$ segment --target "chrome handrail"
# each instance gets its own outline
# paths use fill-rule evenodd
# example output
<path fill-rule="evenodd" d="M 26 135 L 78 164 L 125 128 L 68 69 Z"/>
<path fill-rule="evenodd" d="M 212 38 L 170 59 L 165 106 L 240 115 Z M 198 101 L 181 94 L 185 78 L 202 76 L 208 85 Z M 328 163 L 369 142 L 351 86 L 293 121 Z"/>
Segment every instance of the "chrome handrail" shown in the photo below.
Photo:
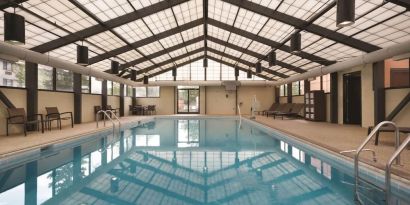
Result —
<path fill-rule="evenodd" d="M 396 143 L 395 148 L 396 146 L 396 151 L 399 146 L 400 141 L 400 137 L 399 130 L 395 123 L 390 121 L 383 121 L 378 124 L 371 132 L 359 147 L 356 151 L 354 158 L 354 171 L 355 177 L 354 196 L 354 200 L 360 203 L 362 203 L 359 199 L 358 191 L 359 181 L 359 155 L 360 153 L 368 143 L 371 139 L 378 131 L 381 127 L 387 124 L 389 124 L 393 126 L 395 130 Z M 396 164 L 400 164 L 400 158 L 399 155 L 396 159 Z"/>
<path fill-rule="evenodd" d="M 375 162 L 377 162 L 376 153 L 374 150 L 370 149 L 364 149 L 361 151 L 367 151 L 372 153 L 374 163 Z M 349 153 L 356 152 L 356 150 L 347 150 L 339 152 L 340 154 Z"/>
<path fill-rule="evenodd" d="M 238 113 L 241 118 L 241 112 L 239 104 L 237 104 L 238 112 Z"/>
<path fill-rule="evenodd" d="M 101 110 L 97 112 L 96 115 L 96 124 L 98 129 L 99 127 L 99 120 L 98 116 L 100 113 L 104 113 L 104 128 L 106 124 L 106 122 L 105 124 L 106 118 L 106 117 L 110 120 L 113 126 L 113 137 L 115 137 L 115 124 L 113 120 L 111 118 L 107 113 L 106 111 L 102 110 Z"/>
<path fill-rule="evenodd" d="M 402 144 L 399 146 L 390 158 L 386 164 L 385 181 L 385 185 L 386 191 L 385 189 L 386 195 L 386 202 L 388 205 L 391 204 L 391 166 L 393 162 L 395 159 L 400 157 L 400 153 L 404 150 L 407 145 L 410 144 L 410 134 L 409 134 Z"/>
<path fill-rule="evenodd" d="M 117 121 L 119 126 L 119 131 L 121 128 L 121 122 L 114 112 L 111 111 L 111 110 L 107 110 L 105 111 L 111 113 L 111 116 L 114 116 L 116 120 Z"/>

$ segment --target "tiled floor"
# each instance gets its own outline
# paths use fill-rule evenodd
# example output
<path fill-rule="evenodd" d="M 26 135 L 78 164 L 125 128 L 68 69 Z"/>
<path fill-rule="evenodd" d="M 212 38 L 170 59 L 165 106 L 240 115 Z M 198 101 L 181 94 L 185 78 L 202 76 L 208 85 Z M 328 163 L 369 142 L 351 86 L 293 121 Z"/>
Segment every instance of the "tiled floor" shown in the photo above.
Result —
<path fill-rule="evenodd" d="M 311 122 L 303 120 L 276 120 L 262 116 L 257 116 L 256 121 L 296 137 L 307 141 L 338 153 L 344 150 L 356 149 L 367 135 L 367 129 L 351 125 L 341 125 L 317 122 Z M 62 131 L 58 130 L 47 131 L 43 134 L 36 132 L 29 133 L 26 137 L 22 135 L 0 136 L 0 158 L 6 156 L 29 149 L 39 147 L 65 140 L 78 138 L 82 135 L 103 130 L 104 129 L 110 129 L 109 126 L 97 129 L 94 122 L 77 125 L 73 128 L 69 127 L 63 127 Z M 392 134 L 381 134 L 379 146 L 374 146 L 372 141 L 368 147 L 376 150 L 378 162 L 373 164 L 370 153 L 363 153 L 363 161 L 372 165 L 383 169 L 388 158 L 394 150 L 394 139 Z M 404 166 L 393 168 L 393 172 L 410 180 L 410 150 L 408 149 L 402 153 L 402 163 Z M 124 117 L 120 119 L 124 123 L 146 119 L 150 117 L 138 116 L 140 117 Z M 404 134 L 401 139 L 405 139 Z M 351 157 L 353 155 L 346 155 Z"/>

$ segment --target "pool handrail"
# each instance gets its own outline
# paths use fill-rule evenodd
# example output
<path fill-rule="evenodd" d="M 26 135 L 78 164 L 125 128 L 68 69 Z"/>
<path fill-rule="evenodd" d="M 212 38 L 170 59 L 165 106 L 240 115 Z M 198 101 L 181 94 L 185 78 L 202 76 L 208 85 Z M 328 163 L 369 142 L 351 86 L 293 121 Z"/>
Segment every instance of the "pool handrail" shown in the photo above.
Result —
<path fill-rule="evenodd" d="M 96 124 L 98 129 L 99 127 L 99 120 L 98 115 L 101 113 L 105 114 L 104 115 L 104 128 L 106 124 L 106 117 L 110 120 L 113 126 L 113 130 L 112 133 L 114 138 L 115 136 L 115 124 L 111 117 L 107 114 L 107 112 L 103 110 L 99 110 L 96 114 Z"/>
<path fill-rule="evenodd" d="M 362 204 L 362 203 L 359 198 L 358 190 L 359 184 L 359 155 L 364 148 L 382 126 L 389 124 L 393 126 L 395 130 L 395 146 L 396 150 L 398 149 L 400 141 L 400 135 L 399 130 L 395 123 L 390 121 L 383 121 L 378 124 L 366 138 L 358 148 L 356 151 L 354 158 L 354 174 L 355 178 L 354 195 L 354 200 Z M 396 156 L 396 164 L 400 164 L 400 156 Z"/>
<path fill-rule="evenodd" d="M 385 182 L 385 186 L 386 202 L 388 205 L 394 203 L 391 203 L 391 166 L 393 162 L 393 161 L 400 157 L 401 152 L 406 148 L 406 146 L 410 144 L 410 133 L 405 140 L 403 142 L 396 150 L 389 159 L 387 163 L 386 163 Z"/>
<path fill-rule="evenodd" d="M 107 110 L 105 111 L 111 113 L 111 116 L 114 116 L 115 120 L 118 122 L 119 128 L 120 130 L 121 126 L 121 122 L 117 116 L 114 112 L 110 110 Z"/>

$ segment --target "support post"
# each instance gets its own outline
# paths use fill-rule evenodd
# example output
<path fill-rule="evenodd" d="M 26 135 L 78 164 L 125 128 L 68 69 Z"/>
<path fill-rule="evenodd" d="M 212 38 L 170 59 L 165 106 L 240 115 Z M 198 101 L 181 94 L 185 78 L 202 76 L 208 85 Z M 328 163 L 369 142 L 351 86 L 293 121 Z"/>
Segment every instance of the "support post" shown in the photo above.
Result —
<path fill-rule="evenodd" d="M 276 86 L 275 86 L 274 90 L 275 94 L 274 92 L 275 96 L 275 103 L 279 103 L 281 101 L 279 100 L 280 94 L 280 87 Z"/>
<path fill-rule="evenodd" d="M 287 84 L 287 103 L 292 103 L 292 83 L 288 83 L 290 84 Z"/>
<path fill-rule="evenodd" d="M 27 97 L 26 95 L 27 101 L 27 105 L 26 103 L 27 111 L 27 116 L 33 116 L 33 115 L 38 113 L 38 64 L 32 63 L 27 61 L 25 65 L 26 69 L 26 76 L 25 74 L 26 79 L 26 83 Z M 28 130 L 34 130 L 36 126 L 32 125 L 27 127 Z M 27 120 L 36 120 L 31 118 Z"/>
<path fill-rule="evenodd" d="M 81 124 L 82 120 L 82 92 L 81 88 L 82 82 L 82 75 L 78 73 L 74 73 L 74 123 L 77 124 Z"/>
<path fill-rule="evenodd" d="M 373 81 L 374 101 L 374 125 L 376 125 L 381 122 L 385 120 L 385 92 L 384 85 L 385 81 L 384 70 L 384 61 L 378 61 L 380 62 L 373 63 Z"/>
<path fill-rule="evenodd" d="M 120 84 L 120 105 L 119 109 L 120 117 L 123 117 L 124 116 L 125 104 L 124 106 L 125 102 L 125 99 L 124 92 L 126 88 L 124 84 Z"/>
<path fill-rule="evenodd" d="M 102 84 L 102 88 L 101 103 L 102 106 L 101 106 L 103 110 L 106 110 L 107 106 L 108 97 L 107 96 L 107 80 L 103 80 Z"/>
<path fill-rule="evenodd" d="M 330 115 L 330 122 L 333 123 L 338 123 L 338 73 L 336 72 L 330 74 Z"/>

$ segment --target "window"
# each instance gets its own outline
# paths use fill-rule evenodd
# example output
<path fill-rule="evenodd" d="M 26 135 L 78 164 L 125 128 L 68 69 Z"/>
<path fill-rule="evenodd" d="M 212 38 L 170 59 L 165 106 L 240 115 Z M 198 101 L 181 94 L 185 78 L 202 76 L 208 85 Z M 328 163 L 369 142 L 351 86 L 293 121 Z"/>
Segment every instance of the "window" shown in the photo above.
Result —
<path fill-rule="evenodd" d="M 180 66 L 177 70 L 177 73 L 176 80 L 190 80 L 190 65 L 186 65 L 181 67 Z"/>
<path fill-rule="evenodd" d="M 298 82 L 293 82 L 292 85 L 292 96 L 295 96 L 300 95 L 300 91 L 299 82 L 301 81 L 296 81 Z"/>
<path fill-rule="evenodd" d="M 81 87 L 82 93 L 90 93 L 90 76 L 82 75 L 81 78 L 82 78 L 82 82 Z"/>
<path fill-rule="evenodd" d="M 53 68 L 48 66 L 42 65 L 38 65 L 38 88 L 40 89 L 49 90 L 53 90 Z"/>
<path fill-rule="evenodd" d="M 235 80 L 235 69 L 229 66 L 226 66 L 222 64 L 221 67 L 221 74 L 222 80 Z"/>
<path fill-rule="evenodd" d="M 300 95 L 304 95 L 304 81 L 302 80 L 303 81 L 299 81 L 300 93 Z"/>
<path fill-rule="evenodd" d="M 312 91 L 317 90 L 321 90 L 321 84 L 320 77 L 316 77 L 314 80 L 310 81 L 310 90 Z"/>
<path fill-rule="evenodd" d="M 61 91 L 73 91 L 73 75 L 72 71 L 65 70 L 63 69 L 56 69 L 56 78 L 57 76 L 56 83 L 56 90 Z"/>
<path fill-rule="evenodd" d="M 190 64 L 191 68 L 191 80 L 201 80 L 201 81 L 205 79 L 205 74 L 203 65 L 202 60 L 201 60 Z"/>
<path fill-rule="evenodd" d="M 127 96 L 128 96 L 132 97 L 133 93 L 133 87 L 129 86 L 127 86 Z"/>
<path fill-rule="evenodd" d="M 323 76 L 322 77 L 322 83 L 323 91 L 326 93 L 330 93 L 330 74 L 328 74 Z"/>
<path fill-rule="evenodd" d="M 284 89 L 285 91 L 284 86 L 286 85 L 280 85 L 279 90 L 279 96 L 285 96 L 285 94 Z"/>
<path fill-rule="evenodd" d="M 107 85 L 107 95 L 112 95 L 112 81 L 106 81 Z"/>
<path fill-rule="evenodd" d="M 25 66 L 24 62 L 15 62 L 15 63 L 0 59 L 0 67 L 2 68 L 0 71 L 0 86 L 17 87 L 25 87 Z"/>
<path fill-rule="evenodd" d="M 116 82 L 113 82 L 112 85 L 113 85 L 112 92 L 113 95 L 118 96 L 120 95 L 120 83 Z"/>
<path fill-rule="evenodd" d="M 101 80 L 97 80 L 95 77 L 91 77 L 91 93 L 96 94 L 101 94 L 102 92 L 102 82 Z"/>
<path fill-rule="evenodd" d="M 144 97 L 148 96 L 146 94 L 146 87 L 138 87 L 134 88 L 136 93 L 136 97 Z"/>
<path fill-rule="evenodd" d="M 135 89 L 136 93 L 136 97 L 142 97 L 140 98 L 149 97 L 160 97 L 160 87 L 158 86 L 154 86 L 156 87 L 136 87 Z"/>
<path fill-rule="evenodd" d="M 147 97 L 160 97 L 160 87 L 158 86 L 154 87 L 147 87 Z"/>
<path fill-rule="evenodd" d="M 220 80 L 221 70 L 220 63 L 218 63 L 214 61 L 208 59 L 207 76 L 207 80 Z"/>

